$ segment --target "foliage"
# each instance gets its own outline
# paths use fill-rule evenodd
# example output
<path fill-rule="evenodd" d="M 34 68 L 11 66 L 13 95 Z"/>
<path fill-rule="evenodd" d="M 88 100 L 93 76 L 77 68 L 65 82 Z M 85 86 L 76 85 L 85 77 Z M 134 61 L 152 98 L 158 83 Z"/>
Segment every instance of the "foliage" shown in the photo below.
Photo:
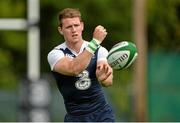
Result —
<path fill-rule="evenodd" d="M 25 17 L 26 13 L 26 1 L 22 0 L 1 0 L 0 3 L 0 7 L 1 9 L 0 14 L 0 18 L 18 18 Z"/>
<path fill-rule="evenodd" d="M 25 32 L 20 32 L 4 31 L 6 32 L 1 32 L 0 37 L 1 42 L 0 55 L 0 88 L 14 88 L 20 80 L 22 76 L 26 71 L 26 61 L 28 60 L 24 60 L 26 57 L 26 39 Z"/>
<path fill-rule="evenodd" d="M 148 3 L 148 42 L 150 49 L 155 50 L 164 50 L 168 51 L 179 52 L 180 50 L 180 42 L 179 44 L 180 36 L 180 12 L 180 1 L 178 0 L 149 0 Z"/>

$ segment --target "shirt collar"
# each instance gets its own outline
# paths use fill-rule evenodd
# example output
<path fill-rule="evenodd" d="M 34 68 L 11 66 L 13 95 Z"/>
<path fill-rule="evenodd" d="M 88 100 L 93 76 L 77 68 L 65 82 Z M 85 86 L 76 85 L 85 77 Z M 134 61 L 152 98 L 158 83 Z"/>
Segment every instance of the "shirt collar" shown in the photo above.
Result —
<path fill-rule="evenodd" d="M 68 45 L 65 46 L 76 56 L 77 56 L 84 51 L 84 50 L 87 46 L 87 41 L 83 41 L 82 45 L 81 46 L 80 51 L 81 52 L 77 53 L 73 50 L 66 46 Z"/>

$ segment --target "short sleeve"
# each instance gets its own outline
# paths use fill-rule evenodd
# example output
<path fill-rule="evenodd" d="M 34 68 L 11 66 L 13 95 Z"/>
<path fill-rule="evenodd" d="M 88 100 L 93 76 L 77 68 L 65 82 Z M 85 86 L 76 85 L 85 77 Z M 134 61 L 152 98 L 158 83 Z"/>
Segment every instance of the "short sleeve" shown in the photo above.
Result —
<path fill-rule="evenodd" d="M 53 70 L 55 65 L 60 59 L 64 57 L 64 54 L 61 50 L 53 49 L 54 50 L 50 51 L 47 57 L 48 62 L 50 66 L 51 70 Z"/>
<path fill-rule="evenodd" d="M 99 49 L 98 54 L 98 61 L 101 60 L 107 60 L 108 52 L 109 51 L 105 48 L 101 46 Z"/>

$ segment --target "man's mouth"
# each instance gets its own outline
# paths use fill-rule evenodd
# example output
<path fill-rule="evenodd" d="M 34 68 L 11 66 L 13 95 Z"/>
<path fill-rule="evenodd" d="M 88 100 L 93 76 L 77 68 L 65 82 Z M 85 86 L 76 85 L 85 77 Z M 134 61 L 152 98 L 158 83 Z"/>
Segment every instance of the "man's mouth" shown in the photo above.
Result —
<path fill-rule="evenodd" d="M 79 35 L 77 34 L 73 34 L 72 37 L 77 37 Z"/>

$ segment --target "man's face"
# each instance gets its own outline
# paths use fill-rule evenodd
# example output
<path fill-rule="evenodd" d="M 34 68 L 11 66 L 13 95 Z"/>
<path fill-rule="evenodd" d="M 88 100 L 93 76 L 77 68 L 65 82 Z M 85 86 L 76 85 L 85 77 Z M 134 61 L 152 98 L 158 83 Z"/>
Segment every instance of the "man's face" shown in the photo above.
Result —
<path fill-rule="evenodd" d="M 83 21 L 82 23 L 78 17 L 73 17 L 75 18 L 68 18 L 62 19 L 62 26 L 59 30 L 59 32 L 63 35 L 65 40 L 70 43 L 75 43 L 81 40 L 82 40 L 82 33 L 84 26 Z"/>

